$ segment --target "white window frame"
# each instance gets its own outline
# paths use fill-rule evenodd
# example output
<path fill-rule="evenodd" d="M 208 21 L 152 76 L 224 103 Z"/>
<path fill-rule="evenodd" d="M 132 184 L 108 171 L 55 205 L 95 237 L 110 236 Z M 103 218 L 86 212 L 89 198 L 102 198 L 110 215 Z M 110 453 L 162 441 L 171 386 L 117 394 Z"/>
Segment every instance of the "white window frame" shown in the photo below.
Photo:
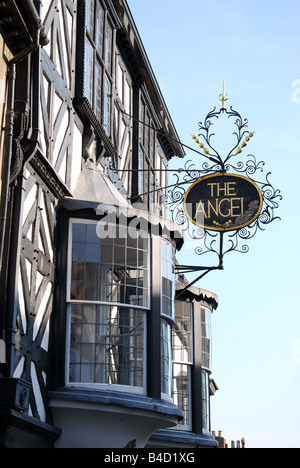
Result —
<path fill-rule="evenodd" d="M 162 337 L 163 339 L 162 332 L 162 322 L 164 321 L 170 328 L 170 341 L 169 345 L 170 349 L 170 361 L 169 365 L 170 369 L 170 392 L 171 394 L 166 393 L 162 391 L 161 390 L 161 395 L 162 399 L 171 402 L 173 402 L 172 394 L 173 382 L 173 369 L 172 348 L 172 325 L 170 321 L 168 320 L 163 316 L 161 316 L 161 336 L 160 338 L 162 343 Z M 161 351 L 161 359 L 162 357 L 162 349 Z M 161 375 L 161 380 L 162 378 L 163 380 L 163 375 Z M 161 388 L 162 386 L 162 380 L 161 381 Z"/>
<path fill-rule="evenodd" d="M 172 322 L 173 323 L 175 319 L 175 269 L 172 275 L 172 281 L 171 279 L 164 276 L 163 277 L 162 266 L 163 261 L 168 260 L 163 257 L 162 248 L 161 250 L 161 299 L 160 297 L 161 303 L 161 317 L 166 319 Z M 165 314 L 162 307 L 163 303 L 162 299 L 163 297 L 162 292 L 163 278 L 165 278 L 172 282 L 172 291 L 171 295 L 172 301 L 172 315 Z M 174 262 L 173 267 L 175 267 L 175 252 L 174 245 L 169 241 L 167 239 L 161 238 L 161 246 L 164 242 L 165 243 L 172 248 L 173 254 L 173 258 Z M 168 296 L 163 295 L 166 297 Z"/>
<path fill-rule="evenodd" d="M 175 430 L 188 432 L 192 431 L 193 426 L 192 407 L 192 368 L 193 364 L 184 362 L 173 361 L 173 383 L 174 381 L 174 365 L 179 364 L 177 365 L 182 365 L 187 366 L 189 376 L 188 377 L 188 382 L 189 390 L 188 388 L 189 402 L 189 425 L 177 424 L 177 426 L 173 428 Z M 172 396 L 172 400 L 174 404 L 174 400 Z"/>
<path fill-rule="evenodd" d="M 66 341 L 67 345 L 66 350 L 65 382 L 67 387 L 93 389 L 112 391 L 142 395 L 147 395 L 147 315 L 151 308 L 150 260 L 150 236 L 147 237 L 148 267 L 148 288 L 147 307 L 143 306 L 139 306 L 115 302 L 80 300 L 71 299 L 70 294 L 72 263 L 72 233 L 74 224 L 93 225 L 97 225 L 99 221 L 79 218 L 71 218 L 69 221 L 68 244 L 67 278 L 66 292 L 67 312 Z M 70 364 L 71 338 L 71 309 L 72 305 L 82 305 L 96 305 L 134 309 L 142 310 L 144 314 L 144 322 L 143 359 L 144 365 L 143 370 L 143 387 L 139 387 L 127 385 L 94 383 L 69 382 Z"/>
<path fill-rule="evenodd" d="M 212 335 L 211 314 L 212 316 L 211 310 L 207 307 L 201 305 L 201 312 L 200 310 L 201 316 L 201 351 L 202 357 L 201 355 L 202 364 L 204 361 L 204 356 L 208 355 L 209 363 L 209 367 L 202 365 L 202 369 L 208 372 L 209 373 L 211 373 L 212 363 Z M 209 324 L 205 321 L 205 326 L 207 327 L 208 325 L 209 329 L 209 338 L 207 336 L 203 337 L 202 331 L 202 327 L 204 324 L 204 322 L 202 322 L 202 310 L 205 310 L 206 317 L 208 313 L 209 320 Z M 210 352 L 208 353 L 204 352 L 203 348 L 202 347 L 203 342 L 203 338 L 208 339 L 209 339 L 210 344 Z"/>
<path fill-rule="evenodd" d="M 209 383 L 209 372 L 204 368 L 202 368 L 201 371 L 202 374 L 201 379 L 202 383 L 201 388 L 202 410 L 202 433 L 205 434 L 209 435 L 210 433 L 210 427 L 209 429 L 211 413 L 210 404 Z M 204 378 L 204 374 L 205 376 L 205 384 L 208 383 L 205 386 L 207 394 L 207 398 L 205 401 L 208 414 L 205 416 L 207 416 L 208 428 L 204 426 L 204 401 L 203 396 Z"/>
<path fill-rule="evenodd" d="M 189 425 L 178 424 L 174 429 L 181 431 L 192 431 L 193 425 L 193 416 L 192 412 L 193 402 L 192 379 L 192 371 L 194 364 L 194 305 L 192 302 L 187 304 L 190 306 L 191 318 L 191 360 L 183 361 L 174 359 L 174 353 L 173 356 L 173 366 L 177 364 L 180 365 L 187 365 L 189 375 L 188 380 L 189 390 L 188 388 L 189 402 Z M 174 371 L 173 373 L 173 382 L 174 380 Z M 172 347 L 174 343 L 172 340 Z M 176 308 L 176 301 L 175 306 Z M 176 321 L 176 314 L 175 319 Z"/>
<path fill-rule="evenodd" d="M 143 341 L 144 349 L 143 358 L 144 362 L 143 383 L 143 387 L 139 387 L 135 386 L 114 384 L 94 383 L 70 382 L 69 379 L 70 362 L 71 340 L 71 308 L 72 304 L 67 304 L 67 316 L 66 339 L 66 356 L 65 377 L 66 387 L 73 388 L 96 389 L 94 390 L 112 391 L 147 396 L 147 370 L 146 366 L 147 362 L 147 314 L 144 310 L 144 343 Z"/>
<path fill-rule="evenodd" d="M 162 323 L 164 322 L 169 325 L 170 329 L 170 377 L 170 395 L 162 391 L 161 395 L 164 400 L 171 402 L 173 401 L 172 395 L 173 383 L 173 361 L 172 338 L 172 325 L 175 319 L 175 270 L 172 274 L 172 279 L 169 278 L 163 275 L 163 262 L 168 261 L 163 255 L 163 250 L 162 248 L 163 244 L 166 244 L 167 248 L 171 247 L 173 254 L 173 269 L 175 266 L 175 249 L 173 244 L 168 240 L 162 237 L 160 239 L 160 297 L 160 309 L 161 329 L 162 331 Z M 163 308 L 163 277 L 172 282 L 172 290 L 171 294 L 172 304 L 172 314 L 170 315 L 164 313 Z M 161 341 L 163 336 L 161 331 Z M 161 375 L 161 379 L 163 379 L 163 375 Z M 162 387 L 162 381 L 161 384 Z"/>

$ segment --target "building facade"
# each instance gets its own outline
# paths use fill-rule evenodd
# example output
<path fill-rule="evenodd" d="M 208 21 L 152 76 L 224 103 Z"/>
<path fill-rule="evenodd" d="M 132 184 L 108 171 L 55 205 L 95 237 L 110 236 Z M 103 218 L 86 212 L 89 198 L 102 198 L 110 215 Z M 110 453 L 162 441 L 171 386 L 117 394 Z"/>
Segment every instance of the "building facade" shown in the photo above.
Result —
<path fill-rule="evenodd" d="M 6 345 L 6 362 L 0 365 L 0 445 L 7 447 L 145 447 L 152 434 L 156 444 L 164 444 L 185 431 L 185 437 L 196 437 L 196 445 L 217 446 L 214 438 L 210 436 L 209 411 L 210 366 L 204 349 L 197 347 L 192 330 L 207 329 L 210 314 L 217 304 L 214 295 L 193 290 L 176 304 L 175 255 L 183 246 L 183 234 L 178 226 L 167 219 L 168 164 L 171 158 L 185 155 L 126 1 L 117 0 L 6 0 L 0 3 L 1 28 L 0 43 L 2 53 L 0 67 L 1 167 L 0 235 L 1 249 L 0 338 Z M 177 432 L 159 433 L 174 426 Z"/>

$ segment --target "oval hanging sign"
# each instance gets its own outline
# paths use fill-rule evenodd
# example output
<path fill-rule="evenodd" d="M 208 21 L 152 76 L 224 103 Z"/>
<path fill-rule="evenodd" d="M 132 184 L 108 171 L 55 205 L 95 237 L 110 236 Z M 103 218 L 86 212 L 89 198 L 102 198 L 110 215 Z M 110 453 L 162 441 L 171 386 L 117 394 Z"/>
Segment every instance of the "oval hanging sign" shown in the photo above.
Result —
<path fill-rule="evenodd" d="M 183 202 L 185 212 L 189 220 L 197 226 L 207 230 L 218 231 L 229 231 L 238 230 L 249 225 L 258 218 L 263 206 L 263 196 L 258 186 L 251 180 L 243 176 L 232 174 L 223 173 L 221 174 L 215 174 L 203 177 L 196 182 L 188 189 Z"/>

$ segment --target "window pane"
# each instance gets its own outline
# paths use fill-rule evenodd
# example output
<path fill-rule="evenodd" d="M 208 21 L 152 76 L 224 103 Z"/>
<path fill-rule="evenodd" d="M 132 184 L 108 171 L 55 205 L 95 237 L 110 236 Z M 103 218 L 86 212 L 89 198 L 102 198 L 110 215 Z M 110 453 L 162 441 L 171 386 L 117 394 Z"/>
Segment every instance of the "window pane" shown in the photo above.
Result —
<path fill-rule="evenodd" d="M 101 249 L 101 263 L 107 263 L 111 265 L 112 265 L 113 261 L 113 244 L 111 240 L 110 243 L 104 244 L 102 242 Z"/>
<path fill-rule="evenodd" d="M 202 366 L 207 368 L 210 369 L 211 367 L 211 352 L 212 354 L 211 345 L 211 313 L 206 309 L 202 308 L 201 311 L 201 322 L 202 344 Z"/>
<path fill-rule="evenodd" d="M 116 245 L 114 247 L 114 264 L 117 265 L 124 265 L 126 264 L 126 260 L 125 255 L 126 254 L 125 245 L 124 247 Z M 130 256 L 129 251 L 133 249 L 127 249 L 127 264 L 130 264 L 129 261 Z M 133 252 L 136 254 L 136 251 Z"/>
<path fill-rule="evenodd" d="M 175 323 L 173 327 L 173 339 L 172 343 L 173 355 L 173 401 L 184 413 L 184 419 L 179 424 L 180 426 L 184 426 L 190 429 L 191 425 L 191 370 L 193 362 L 192 320 L 192 304 L 190 303 L 180 301 L 176 301 L 175 308 Z"/>
<path fill-rule="evenodd" d="M 210 417 L 209 396 L 209 376 L 207 372 L 206 371 L 202 371 L 202 403 L 203 413 L 202 426 L 204 431 L 209 431 L 210 429 Z"/>
<path fill-rule="evenodd" d="M 96 306 L 71 306 L 70 366 L 69 371 L 69 382 L 97 383 L 144 387 L 144 351 L 145 315 L 143 311 L 124 308 L 94 305 Z"/>
<path fill-rule="evenodd" d="M 175 263 L 174 254 L 174 250 L 171 244 L 166 241 L 162 240 L 161 245 L 161 252 L 162 260 L 161 258 L 162 280 L 161 305 L 161 313 L 170 317 L 174 319 L 174 299 L 175 293 L 174 288 L 175 280 L 174 267 Z"/>
<path fill-rule="evenodd" d="M 89 281 L 96 282 L 100 281 L 100 272 L 99 263 L 87 263 L 86 266 L 86 280 Z"/>
<path fill-rule="evenodd" d="M 137 261 L 138 253 L 138 252 L 136 248 L 128 248 L 127 251 L 127 265 L 128 265 L 135 269 L 137 268 L 138 260 Z M 142 251 L 141 253 L 141 257 L 142 257 L 141 261 L 143 262 L 145 256 L 144 255 Z"/>
<path fill-rule="evenodd" d="M 104 95 L 104 109 L 103 124 L 105 132 L 109 135 L 110 134 L 110 130 L 111 110 L 111 84 L 108 78 L 106 77 L 105 76 Z"/>
<path fill-rule="evenodd" d="M 87 243 L 86 246 L 86 262 L 88 263 L 99 262 L 99 258 L 100 254 L 99 244 L 93 244 Z"/>
<path fill-rule="evenodd" d="M 95 97 L 94 102 L 95 100 L 94 111 L 99 120 L 101 120 L 101 113 L 102 113 L 101 109 L 102 95 L 101 96 L 102 90 L 102 69 L 101 65 L 97 62 L 96 61 L 95 68 L 95 84 L 94 89 Z"/>
<path fill-rule="evenodd" d="M 176 362 L 180 362 L 193 363 L 193 355 L 192 328 L 192 305 L 186 302 L 176 301 L 175 310 L 175 323 L 173 329 L 173 360 Z"/>
<path fill-rule="evenodd" d="M 139 131 L 140 137 L 140 141 L 143 145 L 144 143 L 144 135 L 145 127 L 143 124 L 145 116 L 145 105 L 143 101 L 141 101 L 140 104 L 140 123 L 139 127 L 140 127 Z"/>
<path fill-rule="evenodd" d="M 90 102 L 93 108 L 93 49 L 89 41 L 87 40 L 86 39 L 85 56 L 85 91 L 85 96 Z"/>
<path fill-rule="evenodd" d="M 150 122 L 150 118 L 148 113 L 146 111 L 145 120 L 145 131 L 144 129 L 145 135 L 144 145 L 147 155 L 149 155 L 149 136 L 150 128 L 149 130 Z"/>
<path fill-rule="evenodd" d="M 94 224 L 87 224 L 86 226 L 84 225 L 82 226 L 86 227 L 86 239 L 88 243 L 99 244 L 99 238 L 97 234 L 96 225 Z"/>
<path fill-rule="evenodd" d="M 102 58 L 103 46 L 103 36 L 104 16 L 104 12 L 102 7 L 99 1 L 97 1 L 96 23 L 96 39 L 95 37 L 96 47 L 97 51 Z"/>
<path fill-rule="evenodd" d="M 111 128 L 111 104 L 112 88 L 109 79 L 112 79 L 113 63 L 113 42 L 114 38 L 113 29 L 105 12 L 100 0 L 86 0 L 86 36 L 85 51 L 84 96 L 88 99 L 95 114 L 103 126 L 106 133 L 110 136 Z M 107 73 L 108 80 L 104 78 L 105 72 Z"/>
<path fill-rule="evenodd" d="M 178 424 L 190 428 L 191 426 L 191 406 L 190 395 L 191 387 L 191 367 L 187 365 L 177 364 L 175 363 L 173 367 L 173 401 L 184 414 L 184 419 Z"/>
<path fill-rule="evenodd" d="M 85 263 L 73 261 L 72 268 L 72 280 L 75 281 L 84 281 L 85 273 Z"/>
<path fill-rule="evenodd" d="M 93 40 L 94 32 L 94 0 L 87 0 L 86 3 L 86 27 L 87 31 Z"/>
<path fill-rule="evenodd" d="M 72 256 L 73 262 L 84 262 L 86 259 L 86 244 L 84 243 L 74 243 L 73 245 L 72 252 Z"/>
<path fill-rule="evenodd" d="M 166 320 L 162 320 L 161 323 L 161 392 L 166 394 L 170 396 L 172 395 L 172 360 L 171 337 L 171 326 Z"/>
<path fill-rule="evenodd" d="M 106 36 L 105 55 L 105 65 L 107 69 L 111 76 L 112 68 L 112 45 L 113 31 L 111 26 L 108 22 L 106 28 Z"/>
<path fill-rule="evenodd" d="M 73 233 L 72 231 L 73 238 L 73 242 L 86 242 L 86 225 L 84 224 L 74 224 L 73 227 Z"/>
<path fill-rule="evenodd" d="M 149 307 L 148 292 L 149 288 L 148 279 L 148 262 L 149 256 L 147 239 L 138 239 L 135 230 L 128 229 L 126 238 L 123 233 L 116 229 L 115 234 L 119 233 L 122 237 L 101 239 L 96 235 L 96 224 L 73 224 L 72 265 L 71 274 L 70 299 L 101 302 L 113 301 L 121 304 L 138 305 L 144 307 Z M 75 243 L 75 239 L 82 241 Z"/>

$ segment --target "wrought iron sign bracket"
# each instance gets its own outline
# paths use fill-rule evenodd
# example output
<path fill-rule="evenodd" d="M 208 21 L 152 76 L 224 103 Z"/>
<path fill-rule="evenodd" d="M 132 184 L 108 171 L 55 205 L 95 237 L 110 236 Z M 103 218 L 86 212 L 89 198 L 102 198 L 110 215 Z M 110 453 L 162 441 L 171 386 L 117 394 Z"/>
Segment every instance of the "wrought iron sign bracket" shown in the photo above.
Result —
<path fill-rule="evenodd" d="M 202 243 L 195 248 L 196 255 L 214 254 L 218 256 L 218 266 L 207 267 L 203 266 L 177 265 L 175 270 L 179 273 L 201 272 L 201 275 L 188 285 L 180 294 L 212 271 L 224 269 L 224 256 L 230 252 L 246 253 L 250 250 L 247 242 L 255 236 L 259 230 L 263 231 L 267 225 L 280 218 L 274 214 L 279 207 L 279 202 L 282 198 L 280 190 L 274 188 L 270 181 L 270 172 L 261 180 L 265 165 L 264 161 L 257 162 L 254 155 L 248 154 L 243 162 L 238 159 L 254 136 L 254 132 L 248 130 L 248 120 L 242 118 L 240 114 L 231 107 L 227 111 L 225 104 L 229 97 L 225 92 L 225 82 L 223 92 L 219 98 L 222 102 L 222 108 L 218 111 L 214 108 L 199 125 L 199 136 L 192 135 L 193 139 L 200 149 L 200 154 L 205 160 L 199 170 L 192 161 L 187 161 L 184 167 L 174 172 L 175 183 L 168 191 L 168 204 L 173 221 L 180 225 L 190 238 Z M 234 138 L 234 144 L 226 156 L 213 147 L 213 136 L 212 129 L 215 119 L 226 118 L 233 119 L 234 130 L 232 134 Z M 183 185 L 190 182 L 190 187 L 186 190 Z"/>
<path fill-rule="evenodd" d="M 176 294 L 175 299 L 177 299 L 182 295 L 183 295 L 186 290 L 187 290 L 197 282 L 203 278 L 209 273 L 212 271 L 218 270 L 222 270 L 225 268 L 223 267 L 220 266 L 216 267 L 201 267 L 202 270 L 206 270 L 201 275 L 197 277 L 194 281 L 190 282 L 187 286 Z M 189 267 L 194 269 L 191 271 L 197 271 L 196 268 L 197 267 Z"/>
<path fill-rule="evenodd" d="M 203 266 L 180 265 L 176 265 L 175 268 L 177 274 L 184 274 L 195 272 L 202 272 L 196 279 L 191 282 L 183 289 L 176 294 L 175 299 L 178 299 L 187 290 L 197 282 L 203 278 L 209 273 L 213 271 L 220 270 L 224 270 L 223 260 L 224 256 L 223 251 L 223 240 L 224 234 L 220 232 L 220 241 L 219 262 L 219 266 L 211 266 L 207 267 Z"/>
<path fill-rule="evenodd" d="M 206 272 L 217 270 L 223 270 L 224 268 L 223 260 L 224 258 L 223 246 L 224 234 L 220 232 L 220 237 L 219 258 L 219 262 L 218 266 L 213 266 L 205 267 L 207 266 L 183 265 L 179 265 L 179 264 L 175 266 L 176 271 L 178 274 L 183 273 L 189 273 L 193 272 L 202 271 Z"/>

